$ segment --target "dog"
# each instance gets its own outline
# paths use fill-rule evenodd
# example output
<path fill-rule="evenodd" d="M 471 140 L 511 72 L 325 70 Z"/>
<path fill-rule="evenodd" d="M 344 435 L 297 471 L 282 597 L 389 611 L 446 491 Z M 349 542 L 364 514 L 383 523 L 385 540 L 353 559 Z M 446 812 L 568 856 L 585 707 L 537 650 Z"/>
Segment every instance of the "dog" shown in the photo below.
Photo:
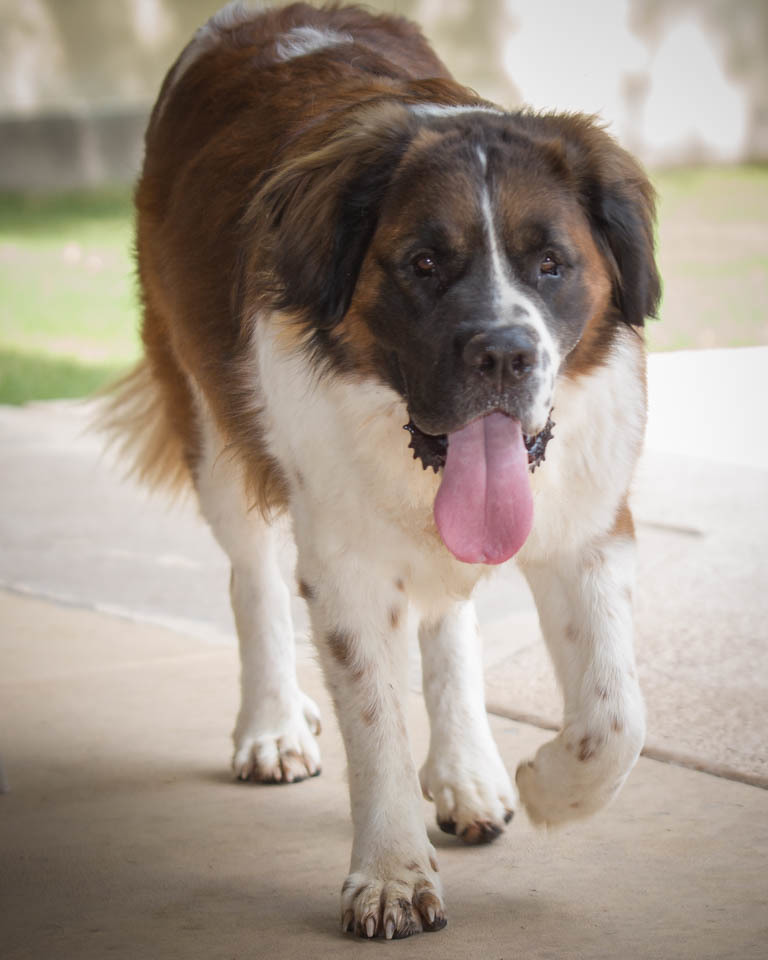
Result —
<path fill-rule="evenodd" d="M 297 577 L 347 752 L 354 841 L 341 900 L 342 929 L 366 937 L 400 938 L 447 924 L 437 864 L 422 818 L 420 792 L 434 800 L 439 826 L 468 843 L 490 842 L 504 830 L 520 800 L 536 824 L 556 824 L 590 815 L 613 799 L 638 758 L 644 739 L 644 711 L 633 655 L 634 529 L 626 496 L 643 441 L 646 412 L 644 321 L 656 309 L 661 287 L 654 260 L 654 193 L 639 165 L 590 116 L 507 112 L 455 82 L 412 22 L 351 7 L 295 5 L 252 11 L 230 4 L 200 28 L 166 76 L 148 126 L 143 171 L 136 191 L 138 267 L 143 305 L 144 359 L 113 393 L 107 417 L 144 479 L 157 486 L 193 485 L 203 514 L 232 562 L 231 597 L 242 658 L 242 701 L 234 732 L 234 773 L 244 781 L 294 783 L 320 772 L 318 707 L 297 686 L 288 590 L 279 573 L 272 522 L 284 511 L 291 517 L 297 548 Z M 564 700 L 562 729 L 509 779 L 487 723 L 473 589 L 490 570 L 513 557 L 530 584 Z M 410 751 L 404 708 L 408 610 L 417 611 L 431 741 L 419 774 Z"/>

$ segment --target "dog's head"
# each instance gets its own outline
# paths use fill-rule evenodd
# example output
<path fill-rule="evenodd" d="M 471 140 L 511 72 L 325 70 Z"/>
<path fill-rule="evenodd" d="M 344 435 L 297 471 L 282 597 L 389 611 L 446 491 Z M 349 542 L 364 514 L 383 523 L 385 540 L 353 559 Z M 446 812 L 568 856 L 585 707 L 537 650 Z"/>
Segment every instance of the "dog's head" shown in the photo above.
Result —
<path fill-rule="evenodd" d="M 659 283 L 653 256 L 654 192 L 636 162 L 587 116 L 508 114 L 480 104 L 456 107 L 386 101 L 350 110 L 345 121 L 333 120 L 333 131 L 312 130 L 309 145 L 286 161 L 263 187 L 253 209 L 266 235 L 275 305 L 298 316 L 317 359 L 345 375 L 379 378 L 403 397 L 415 429 L 430 437 L 460 437 L 469 424 L 498 413 L 519 424 L 521 435 L 533 438 L 546 427 L 557 376 L 584 373 L 605 359 L 618 325 L 640 326 L 658 305 Z"/>
<path fill-rule="evenodd" d="M 296 314 L 311 332 L 311 348 L 338 370 L 380 377 L 402 395 L 417 427 L 429 434 L 449 433 L 484 413 L 498 409 L 520 420 L 527 435 L 537 434 L 545 425 L 557 373 L 582 370 L 602 360 L 616 324 L 641 325 L 657 306 L 660 285 L 653 257 L 654 193 L 636 162 L 588 117 L 502 113 L 483 107 L 437 107 L 387 102 L 356 110 L 323 143 L 323 130 L 312 131 L 318 146 L 290 159 L 267 183 L 254 206 L 254 217 L 268 232 L 272 275 L 280 308 Z"/>

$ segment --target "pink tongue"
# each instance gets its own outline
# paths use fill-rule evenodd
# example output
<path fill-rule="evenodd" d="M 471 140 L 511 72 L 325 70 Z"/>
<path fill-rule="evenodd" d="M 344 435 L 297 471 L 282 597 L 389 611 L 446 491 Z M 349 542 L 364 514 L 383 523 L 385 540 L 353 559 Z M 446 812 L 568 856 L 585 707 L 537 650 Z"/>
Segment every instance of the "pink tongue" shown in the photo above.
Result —
<path fill-rule="evenodd" d="M 448 447 L 443 479 L 434 504 L 434 515 L 439 532 L 446 547 L 462 562 L 498 564 L 508 559 L 521 548 L 532 527 L 533 505 L 528 474 L 528 459 L 520 423 L 500 413 L 494 413 L 477 420 L 448 436 Z"/>

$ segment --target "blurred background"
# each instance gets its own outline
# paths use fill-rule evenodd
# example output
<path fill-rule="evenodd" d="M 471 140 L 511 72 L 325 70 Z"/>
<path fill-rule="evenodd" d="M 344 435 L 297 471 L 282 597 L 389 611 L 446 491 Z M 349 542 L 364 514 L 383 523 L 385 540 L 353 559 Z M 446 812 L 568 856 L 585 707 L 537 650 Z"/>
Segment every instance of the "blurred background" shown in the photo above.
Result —
<path fill-rule="evenodd" d="M 647 165 L 660 195 L 658 252 L 666 289 L 659 320 L 649 323 L 649 347 L 661 350 L 768 344 L 768 3 L 761 0 L 431 0 L 381 0 L 367 5 L 416 19 L 457 78 L 502 105 L 599 113 L 615 136 Z M 138 354 L 138 306 L 132 259 L 131 188 L 141 165 L 143 129 L 163 75 L 195 29 L 222 4 L 211 0 L 0 0 L 0 403 L 85 395 L 131 363 Z"/>

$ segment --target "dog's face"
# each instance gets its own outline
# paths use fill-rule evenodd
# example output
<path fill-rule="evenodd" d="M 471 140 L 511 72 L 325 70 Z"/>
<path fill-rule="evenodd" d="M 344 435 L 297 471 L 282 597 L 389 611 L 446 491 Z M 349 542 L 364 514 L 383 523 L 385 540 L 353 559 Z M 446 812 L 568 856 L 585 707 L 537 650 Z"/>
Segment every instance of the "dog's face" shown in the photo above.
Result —
<path fill-rule="evenodd" d="M 277 271 L 283 278 L 283 307 L 304 309 L 314 349 L 343 371 L 380 378 L 403 396 L 415 426 L 428 435 L 450 434 L 481 416 L 498 410 L 519 421 L 525 434 L 535 436 L 546 426 L 556 377 L 562 371 L 599 362 L 618 323 L 640 324 L 653 310 L 660 290 L 653 260 L 653 193 L 634 161 L 585 118 L 514 116 L 483 110 L 427 115 L 401 107 L 399 118 L 388 114 L 386 123 L 367 122 L 323 149 L 323 161 L 296 163 L 290 182 L 270 198 L 278 234 Z"/>
<path fill-rule="evenodd" d="M 446 434 L 487 413 L 498 409 L 520 421 L 525 433 L 532 436 L 544 429 L 551 406 L 554 379 L 562 361 L 579 340 L 590 317 L 608 305 L 611 286 L 582 208 L 549 166 L 537 167 L 493 127 L 466 136 L 454 133 L 414 144 L 403 162 L 382 212 L 361 275 L 360 314 L 380 345 L 389 380 L 406 399 L 414 424 L 427 434 Z"/>

